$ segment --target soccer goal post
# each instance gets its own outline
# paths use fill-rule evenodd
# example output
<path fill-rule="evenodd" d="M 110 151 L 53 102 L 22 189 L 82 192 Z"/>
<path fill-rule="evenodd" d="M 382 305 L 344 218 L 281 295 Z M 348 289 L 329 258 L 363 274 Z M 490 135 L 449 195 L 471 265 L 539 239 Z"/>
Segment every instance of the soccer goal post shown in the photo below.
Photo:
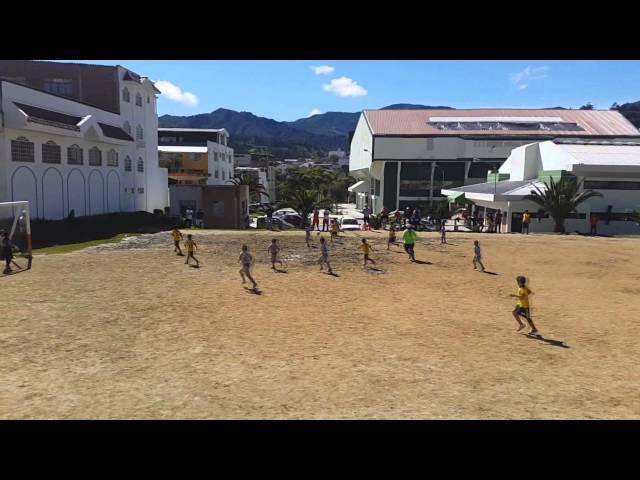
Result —
<path fill-rule="evenodd" d="M 17 201 L 15 202 L 0 202 L 0 232 L 6 232 L 13 250 L 22 257 L 27 258 L 28 262 L 27 268 L 30 269 L 32 262 L 32 250 L 31 231 L 29 201 Z"/>

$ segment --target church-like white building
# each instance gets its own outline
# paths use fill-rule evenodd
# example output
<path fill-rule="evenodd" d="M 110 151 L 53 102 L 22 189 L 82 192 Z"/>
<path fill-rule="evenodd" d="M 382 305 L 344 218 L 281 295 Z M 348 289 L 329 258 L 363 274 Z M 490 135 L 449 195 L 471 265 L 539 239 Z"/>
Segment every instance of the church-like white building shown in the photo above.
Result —
<path fill-rule="evenodd" d="M 167 170 L 158 166 L 158 148 L 156 96 L 160 93 L 149 79 L 138 75 L 120 66 L 108 66 L 46 62 L 9 61 L 0 63 L 0 201 L 29 201 L 32 218 L 55 220 L 65 218 L 72 210 L 77 217 L 116 212 L 151 211 L 168 207 Z"/>

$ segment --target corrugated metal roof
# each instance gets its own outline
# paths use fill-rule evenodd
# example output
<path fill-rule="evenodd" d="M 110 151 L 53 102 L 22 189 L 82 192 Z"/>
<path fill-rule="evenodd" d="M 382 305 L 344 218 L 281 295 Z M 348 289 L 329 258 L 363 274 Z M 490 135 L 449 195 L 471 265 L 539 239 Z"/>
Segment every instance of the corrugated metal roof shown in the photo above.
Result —
<path fill-rule="evenodd" d="M 489 194 L 495 194 L 503 195 L 526 186 L 527 185 L 533 185 L 536 180 L 513 181 L 507 180 L 494 183 L 495 182 L 489 182 L 476 184 L 455 188 L 443 189 L 443 190 L 455 192 Z"/>
<path fill-rule="evenodd" d="M 422 135 L 453 136 L 468 135 L 509 137 L 514 136 L 536 137 L 541 136 L 562 136 L 577 137 L 598 135 L 613 136 L 629 136 L 640 137 L 640 132 L 623 116 L 618 111 L 584 110 L 550 110 L 516 109 L 488 109 L 468 110 L 453 109 L 449 110 L 367 110 L 363 112 L 372 130 L 374 135 Z M 529 121 L 533 117 L 560 117 L 563 122 L 576 123 L 585 130 L 581 132 L 545 130 L 536 131 L 528 130 L 441 130 L 429 124 L 431 117 L 445 118 L 474 117 L 523 117 Z"/>

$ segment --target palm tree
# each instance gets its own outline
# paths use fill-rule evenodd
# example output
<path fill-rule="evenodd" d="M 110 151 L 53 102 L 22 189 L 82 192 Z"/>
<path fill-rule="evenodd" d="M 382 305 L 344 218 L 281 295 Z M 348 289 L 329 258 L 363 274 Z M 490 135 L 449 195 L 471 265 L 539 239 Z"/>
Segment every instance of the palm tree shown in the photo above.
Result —
<path fill-rule="evenodd" d="M 301 190 L 289 191 L 284 199 L 285 205 L 297 211 L 301 216 L 303 220 L 303 225 L 306 226 L 308 222 L 308 217 L 314 208 L 326 208 L 330 206 L 331 202 L 329 199 L 322 199 L 318 200 L 318 195 L 316 191 L 312 190 Z"/>
<path fill-rule="evenodd" d="M 584 190 L 580 191 L 582 184 L 578 185 L 578 182 L 572 179 L 564 178 L 557 182 L 551 178 L 549 183 L 544 182 L 544 191 L 534 185 L 535 190 L 532 190 L 530 195 L 526 196 L 524 199 L 532 201 L 541 207 L 553 218 L 555 223 L 554 232 L 565 233 L 564 221 L 570 213 L 575 212 L 578 206 L 587 200 L 593 197 L 603 197 L 601 193 L 591 190 Z"/>
<path fill-rule="evenodd" d="M 242 173 L 236 174 L 233 178 L 226 181 L 235 185 L 247 185 L 249 188 L 250 197 L 252 202 L 260 202 L 261 195 L 270 196 L 261 183 L 257 176 L 246 173 Z"/>

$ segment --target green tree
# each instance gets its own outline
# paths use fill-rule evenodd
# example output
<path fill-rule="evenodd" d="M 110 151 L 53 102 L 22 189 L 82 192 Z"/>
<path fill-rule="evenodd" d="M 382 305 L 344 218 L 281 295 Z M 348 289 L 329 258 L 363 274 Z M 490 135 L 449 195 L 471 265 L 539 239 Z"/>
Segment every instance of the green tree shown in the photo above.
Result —
<path fill-rule="evenodd" d="M 240 173 L 242 174 L 237 174 L 231 179 L 226 181 L 235 185 L 247 185 L 249 188 L 250 200 L 252 203 L 256 203 L 260 202 L 261 195 L 269 196 L 268 192 L 267 192 L 257 176 L 246 173 Z"/>
<path fill-rule="evenodd" d="M 324 198 L 318 199 L 317 192 L 313 190 L 302 190 L 289 191 L 284 198 L 284 205 L 297 211 L 302 217 L 304 226 L 308 225 L 308 217 L 314 208 L 329 208 L 331 204 L 330 199 L 326 199 Z"/>
<path fill-rule="evenodd" d="M 594 110 L 594 107 L 592 103 L 590 102 L 588 102 L 588 103 L 584 105 L 579 108 L 581 110 Z"/>
<path fill-rule="evenodd" d="M 532 190 L 530 195 L 526 196 L 525 199 L 534 202 L 547 212 L 555 221 L 554 232 L 565 233 L 564 221 L 569 214 L 575 212 L 578 206 L 587 200 L 593 197 L 603 197 L 601 193 L 591 190 L 581 190 L 582 183 L 580 186 L 575 179 L 563 178 L 559 181 L 555 182 L 552 177 L 549 182 L 544 182 L 544 191 L 534 185 L 535 190 Z"/>

